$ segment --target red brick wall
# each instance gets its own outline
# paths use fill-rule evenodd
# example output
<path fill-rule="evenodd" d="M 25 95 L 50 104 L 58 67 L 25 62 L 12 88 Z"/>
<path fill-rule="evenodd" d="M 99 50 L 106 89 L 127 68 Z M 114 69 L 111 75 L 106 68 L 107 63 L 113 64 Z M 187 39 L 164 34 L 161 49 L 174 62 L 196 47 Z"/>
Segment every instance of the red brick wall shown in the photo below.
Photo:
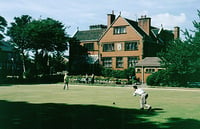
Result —
<path fill-rule="evenodd" d="M 146 81 L 149 75 L 151 75 L 153 72 L 146 72 L 147 69 L 154 69 L 155 71 L 154 72 L 158 72 L 156 71 L 163 69 L 159 67 L 144 67 L 142 70 L 142 67 L 138 67 L 135 69 L 136 71 L 136 78 L 139 79 L 140 82 L 144 81 L 142 82 L 146 83 Z M 138 72 L 137 73 L 138 69 L 140 69 L 140 72 Z"/>
<path fill-rule="evenodd" d="M 127 63 L 128 60 L 127 57 L 132 56 L 137 56 L 141 59 L 142 59 L 143 51 L 143 41 L 141 36 L 121 17 L 118 17 L 118 18 L 114 24 L 108 29 L 106 33 L 102 38 L 100 41 L 100 49 L 101 57 L 111 57 L 113 58 L 112 63 L 113 66 L 112 69 L 116 69 L 121 70 L 126 69 L 128 64 Z M 124 50 L 126 41 L 135 41 L 139 42 L 138 50 L 134 51 L 126 51 Z M 115 50 L 111 52 L 103 52 L 103 44 L 105 44 L 106 43 L 112 43 L 116 44 L 114 46 Z M 114 29 L 115 26 L 126 26 L 126 33 L 124 34 L 115 34 L 113 33 Z M 123 62 L 124 60 L 123 66 L 124 64 L 123 68 L 116 68 L 116 57 L 123 57 Z M 122 48 L 121 50 L 117 50 L 117 44 L 120 43 L 122 44 Z"/>

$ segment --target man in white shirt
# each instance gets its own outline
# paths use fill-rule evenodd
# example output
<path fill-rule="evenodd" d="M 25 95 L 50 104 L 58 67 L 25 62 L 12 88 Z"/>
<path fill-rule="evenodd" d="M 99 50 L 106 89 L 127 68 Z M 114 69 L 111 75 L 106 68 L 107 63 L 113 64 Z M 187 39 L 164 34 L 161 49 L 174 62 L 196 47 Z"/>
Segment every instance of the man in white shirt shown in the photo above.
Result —
<path fill-rule="evenodd" d="M 137 96 L 141 96 L 140 101 L 140 109 L 142 110 L 146 108 L 149 110 L 147 111 L 151 110 L 151 106 L 147 104 L 147 101 L 148 95 L 143 89 L 139 88 L 135 85 L 132 87 L 134 88 L 134 92 L 133 95 L 135 96 L 139 95 Z"/>

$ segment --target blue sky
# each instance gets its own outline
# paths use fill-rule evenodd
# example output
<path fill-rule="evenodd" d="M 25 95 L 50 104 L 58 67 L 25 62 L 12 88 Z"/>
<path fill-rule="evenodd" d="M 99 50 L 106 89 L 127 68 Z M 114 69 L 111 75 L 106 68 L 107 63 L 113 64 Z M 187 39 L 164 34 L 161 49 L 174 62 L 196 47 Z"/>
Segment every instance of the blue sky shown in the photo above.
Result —
<path fill-rule="evenodd" d="M 169 29 L 173 29 L 174 26 L 179 26 L 182 30 L 187 29 L 193 29 L 192 21 L 197 20 L 198 16 L 197 15 L 197 9 L 199 9 L 200 1 L 198 0 L 164 0 L 166 1 L 160 0 L 0 0 L 0 15 L 4 17 L 8 22 L 8 23 L 12 22 L 14 17 L 19 17 L 22 15 L 31 15 L 34 19 L 50 17 L 63 23 L 69 29 L 66 29 L 67 33 L 72 36 L 77 31 L 77 27 L 80 30 L 87 30 L 89 27 L 89 25 L 100 24 L 107 24 L 107 14 L 112 12 L 113 9 L 117 17 L 121 11 L 121 16 L 134 20 L 138 19 L 142 15 L 146 15 L 152 18 L 152 25 L 158 27 L 162 24 L 164 28 Z"/>

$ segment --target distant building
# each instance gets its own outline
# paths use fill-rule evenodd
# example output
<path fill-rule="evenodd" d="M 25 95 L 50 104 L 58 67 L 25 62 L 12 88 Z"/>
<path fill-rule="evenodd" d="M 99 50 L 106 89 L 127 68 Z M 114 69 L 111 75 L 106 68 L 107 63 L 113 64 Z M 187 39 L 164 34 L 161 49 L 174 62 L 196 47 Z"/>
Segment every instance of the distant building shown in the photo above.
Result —
<path fill-rule="evenodd" d="M 8 42 L 0 41 L 0 78 L 4 78 L 8 76 L 20 76 L 22 73 L 22 64 L 20 56 L 18 51 Z"/>
<path fill-rule="evenodd" d="M 98 60 L 104 67 L 120 70 L 127 69 L 128 67 L 132 67 L 140 60 L 146 57 L 155 57 L 157 53 L 164 47 L 165 43 L 175 38 L 179 38 L 179 27 L 175 27 L 173 31 L 169 30 L 165 30 L 163 27 L 159 28 L 151 26 L 151 18 L 144 16 L 135 21 L 125 18 L 120 15 L 116 18 L 116 17 L 113 11 L 112 14 L 107 14 L 107 25 L 91 25 L 89 30 L 79 31 L 79 30 L 75 33 L 74 37 L 78 39 L 84 47 L 88 49 L 88 53 Z"/>
<path fill-rule="evenodd" d="M 157 57 L 147 57 L 137 63 L 135 66 L 136 78 L 139 79 L 140 82 L 145 83 L 146 83 L 146 81 L 147 77 L 153 73 L 163 69 L 161 66 L 161 59 Z"/>
<path fill-rule="evenodd" d="M 162 27 L 158 28 L 151 25 L 151 18 L 146 16 L 142 16 L 136 21 L 125 18 L 120 15 L 116 17 L 113 11 L 112 13 L 107 15 L 107 25 L 96 25 L 90 26 L 90 30 L 81 31 L 77 31 L 74 37 L 78 39 L 84 47 L 87 47 L 89 55 L 94 56 L 96 60 L 106 68 L 109 68 L 115 70 L 122 70 L 126 69 L 130 67 L 134 67 L 140 61 L 146 57 L 156 57 L 158 52 L 165 47 L 166 43 L 174 39 L 179 38 L 179 27 L 174 27 L 174 30 L 167 30 Z"/>
<path fill-rule="evenodd" d="M 86 48 L 89 54 L 89 59 L 90 63 L 94 64 L 95 63 L 99 63 L 98 60 L 99 62 L 100 52 L 100 47 L 99 40 L 100 38 L 105 32 L 107 28 L 107 26 L 103 25 L 91 25 L 89 30 L 81 31 L 77 31 L 74 36 L 76 38 L 80 41 L 80 44 Z"/>

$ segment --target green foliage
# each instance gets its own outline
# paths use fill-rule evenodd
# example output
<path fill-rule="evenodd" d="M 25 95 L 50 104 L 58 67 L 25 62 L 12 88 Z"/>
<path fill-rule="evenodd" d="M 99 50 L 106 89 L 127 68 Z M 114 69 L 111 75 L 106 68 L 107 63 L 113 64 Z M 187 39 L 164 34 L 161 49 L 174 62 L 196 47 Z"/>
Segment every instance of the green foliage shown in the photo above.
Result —
<path fill-rule="evenodd" d="M 74 38 L 70 38 L 69 43 L 70 47 L 69 54 L 70 55 L 69 58 L 69 73 L 73 75 L 81 74 L 85 74 L 89 72 L 89 63 L 87 62 L 87 58 L 88 54 L 86 49 L 82 46 L 80 45 L 80 41 Z"/>
<path fill-rule="evenodd" d="M 49 74 L 50 72 L 50 57 L 51 59 L 50 54 L 54 52 L 62 52 L 67 49 L 67 38 L 65 34 L 65 29 L 63 24 L 58 21 L 54 20 L 50 18 L 45 19 L 35 20 L 29 23 L 27 27 L 27 37 L 30 42 L 28 46 L 30 48 L 29 49 L 33 50 L 33 51 L 35 55 L 35 61 L 36 73 L 39 74 Z"/>
<path fill-rule="evenodd" d="M 50 68 L 50 73 L 52 74 L 56 72 L 59 72 L 67 70 L 68 66 L 68 62 L 66 61 L 64 56 L 60 54 L 56 54 L 58 55 L 54 55 L 51 57 L 50 57 L 49 61 L 50 59 L 50 65 L 51 63 Z"/>
<path fill-rule="evenodd" d="M 29 40 L 27 38 L 26 30 L 27 25 L 31 22 L 32 18 L 28 15 L 23 15 L 20 17 L 16 17 L 14 18 L 14 22 L 12 22 L 10 27 L 8 27 L 7 35 L 10 36 L 11 40 L 11 42 L 13 42 L 19 51 L 22 56 L 23 68 L 23 75 L 26 75 L 26 59 L 25 55 L 27 48 L 28 50 L 28 46 Z"/>
<path fill-rule="evenodd" d="M 186 83 L 188 80 L 188 76 L 194 72 L 193 69 L 192 63 L 193 63 L 191 59 L 193 58 L 191 45 L 186 42 L 183 42 L 179 40 L 175 40 L 177 41 L 171 42 L 169 43 L 167 47 L 166 52 L 162 53 L 161 56 L 162 62 L 167 71 L 171 72 L 170 73 L 171 79 L 170 81 L 174 81 L 177 80 L 182 85 L 186 84 Z"/>
<path fill-rule="evenodd" d="M 15 43 L 22 54 L 24 54 L 24 50 L 28 48 L 28 44 L 29 42 L 27 38 L 26 28 L 29 23 L 31 22 L 32 18 L 31 16 L 27 15 L 23 15 L 20 17 L 16 17 L 14 18 L 14 22 L 12 22 L 10 27 L 8 27 L 7 35 L 10 36 L 11 40 L 11 41 Z"/>
<path fill-rule="evenodd" d="M 46 18 L 48 19 L 35 20 L 29 23 L 27 27 L 27 34 L 28 38 L 31 42 L 30 41 L 29 47 L 30 49 L 37 50 L 41 49 L 43 51 L 52 52 L 57 51 L 61 51 L 61 52 L 67 49 L 67 38 L 65 33 L 65 29 L 64 25 L 60 22 L 50 18 Z"/>
<path fill-rule="evenodd" d="M 149 76 L 148 75 L 147 81 L 147 85 L 155 86 L 164 85 L 169 85 L 168 81 L 169 79 L 169 75 L 166 70 L 161 70 L 157 72 L 156 72 Z"/>
<path fill-rule="evenodd" d="M 102 74 L 103 76 L 108 77 L 112 77 L 113 75 L 113 70 L 112 69 L 104 68 L 103 67 Z"/>
<path fill-rule="evenodd" d="M 200 37 L 199 39 L 200 33 L 200 25 L 199 21 L 194 21 L 193 23 L 196 30 L 194 30 L 194 36 L 190 34 L 188 30 L 185 30 L 184 35 L 185 33 L 186 40 L 183 41 L 179 39 L 172 42 L 169 42 L 167 45 L 166 50 L 159 54 L 160 58 L 162 59 L 162 63 L 164 67 L 165 67 L 169 77 L 168 79 L 169 83 L 170 83 L 177 86 L 182 86 L 187 85 L 187 82 L 192 82 L 199 81 L 200 75 L 200 49 Z M 200 12 L 198 11 L 199 19 L 200 17 Z"/>
<path fill-rule="evenodd" d="M 15 43 L 18 49 L 19 49 L 22 56 L 23 63 L 24 75 L 29 75 L 30 72 L 31 74 L 34 69 L 34 75 L 41 74 L 49 74 L 50 72 L 50 68 L 49 64 L 50 60 L 50 54 L 55 53 L 59 53 L 64 51 L 67 50 L 67 42 L 68 38 L 65 32 L 65 28 L 63 24 L 60 22 L 50 18 L 45 19 L 33 20 L 30 16 L 26 15 L 22 15 L 21 17 L 15 17 L 13 23 L 11 23 L 11 27 L 8 28 L 7 35 L 11 37 L 11 41 Z M 25 53 L 31 50 L 34 55 L 34 68 L 31 64 L 31 67 L 27 68 L 24 66 L 28 63 L 25 56 Z"/>
<path fill-rule="evenodd" d="M 131 77 L 134 76 L 135 76 L 135 68 L 133 67 L 129 67 L 129 68 L 124 70 L 125 74 L 125 77 L 128 78 L 131 76 Z"/>
<path fill-rule="evenodd" d="M 122 78 L 129 78 L 130 76 L 134 76 L 135 74 L 135 69 L 132 67 L 129 68 L 124 70 L 114 70 L 106 68 L 105 67 L 102 71 L 102 75 L 106 77 Z"/>

